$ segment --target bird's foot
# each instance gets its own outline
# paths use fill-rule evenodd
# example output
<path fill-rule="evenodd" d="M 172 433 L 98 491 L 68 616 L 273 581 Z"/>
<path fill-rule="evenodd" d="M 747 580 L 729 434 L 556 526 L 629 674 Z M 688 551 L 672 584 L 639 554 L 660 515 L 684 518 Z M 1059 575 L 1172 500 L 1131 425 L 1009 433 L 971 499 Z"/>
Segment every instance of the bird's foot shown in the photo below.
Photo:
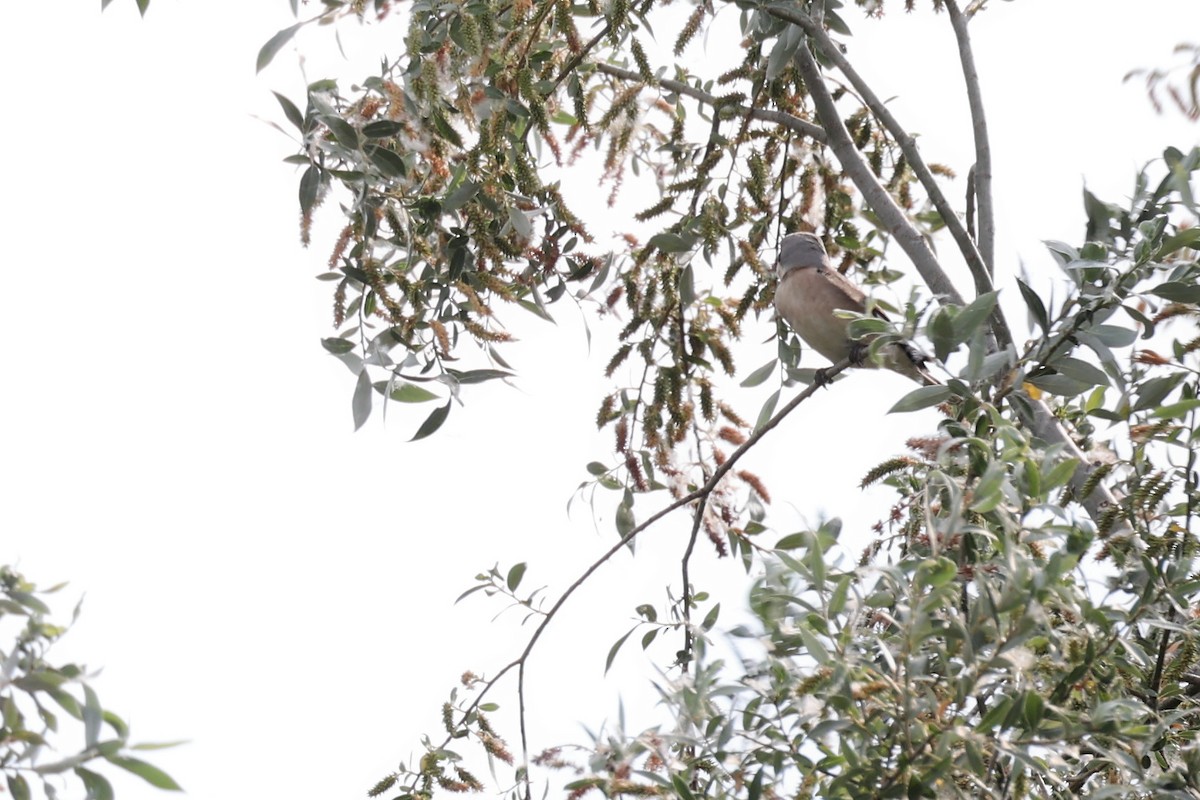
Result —
<path fill-rule="evenodd" d="M 851 365 L 858 367 L 863 366 L 866 361 L 869 351 L 869 346 L 866 342 L 860 341 L 855 341 L 851 343 L 848 354 Z"/>
<path fill-rule="evenodd" d="M 819 368 L 814 371 L 813 378 L 813 385 L 817 387 L 823 387 L 828 388 L 829 384 L 832 383 L 832 379 L 828 374 L 828 368 Z"/>

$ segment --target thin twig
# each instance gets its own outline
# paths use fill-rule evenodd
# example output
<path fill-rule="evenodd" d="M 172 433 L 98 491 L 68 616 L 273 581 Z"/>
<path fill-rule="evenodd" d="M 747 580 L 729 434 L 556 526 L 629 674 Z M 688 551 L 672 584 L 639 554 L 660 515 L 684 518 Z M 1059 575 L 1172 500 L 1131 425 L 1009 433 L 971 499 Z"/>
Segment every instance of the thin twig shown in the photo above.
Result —
<path fill-rule="evenodd" d="M 464 721 L 476 711 L 484 698 L 506 674 L 515 668 L 522 673 L 526 662 L 543 633 L 569 598 L 602 566 L 623 549 L 636 537 L 652 525 L 676 510 L 699 500 L 704 502 L 735 464 L 764 436 L 833 377 L 851 366 L 850 358 L 844 358 L 823 371 L 826 381 L 812 384 L 801 392 L 752 434 L 713 473 L 703 486 L 677 499 L 636 526 L 583 571 L 577 579 L 564 590 L 533 632 L 519 656 L 500 669 L 491 679 L 487 680 L 474 699 L 463 712 Z M 524 726 L 524 710 L 523 703 L 520 710 L 522 729 Z M 454 737 L 448 736 L 441 746 L 446 747 Z"/>
<path fill-rule="evenodd" d="M 843 169 L 863 195 L 864 199 L 885 227 L 909 257 L 931 291 L 958 305 L 965 305 L 963 298 L 951 282 L 918 230 L 910 222 L 890 194 L 880 183 L 855 146 L 839 114 L 814 58 L 806 45 L 802 45 L 796 53 L 796 63 L 827 136 L 829 145 L 837 157 Z"/>
<path fill-rule="evenodd" d="M 760 121 L 777 123 L 795 132 L 823 143 L 826 141 L 826 132 L 819 126 L 788 113 L 771 109 L 762 109 L 740 104 L 722 102 L 721 98 L 699 89 L 685 82 L 667 78 L 660 78 L 657 85 L 672 92 L 690 97 L 708 105 L 734 111 L 739 114 Z M 601 62 L 596 62 L 596 69 L 601 73 L 627 81 L 645 83 L 640 73 Z"/>
<path fill-rule="evenodd" d="M 992 173 L 989 137 L 977 70 L 975 64 L 968 29 L 968 19 L 960 10 L 956 0 L 944 0 L 957 41 L 972 120 L 976 154 L 975 171 L 975 188 L 978 212 L 978 246 L 989 275 L 994 275 L 994 251 L 995 225 L 992 195 Z"/>
<path fill-rule="evenodd" d="M 685 672 L 689 669 L 694 642 L 694 636 L 690 625 L 692 596 L 690 586 L 689 564 L 698 538 L 699 530 L 707 503 L 707 496 L 697 503 L 688 542 L 682 560 L 681 568 L 683 585 L 682 592 L 682 611 L 684 634 L 684 644 L 680 666 Z"/>

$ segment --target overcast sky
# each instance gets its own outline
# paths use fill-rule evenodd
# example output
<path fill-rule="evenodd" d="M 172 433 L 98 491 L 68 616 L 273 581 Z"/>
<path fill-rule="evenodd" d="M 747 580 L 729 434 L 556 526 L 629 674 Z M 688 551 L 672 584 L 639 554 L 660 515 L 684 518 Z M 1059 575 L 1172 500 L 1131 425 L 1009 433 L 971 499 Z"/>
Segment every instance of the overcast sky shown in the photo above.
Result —
<path fill-rule="evenodd" d="M 477 599 L 454 608 L 453 600 L 482 568 L 528 560 L 530 585 L 562 586 L 614 540 L 607 508 L 595 527 L 585 505 L 564 511 L 588 461 L 609 459 L 609 438 L 592 435 L 590 424 L 605 386 L 576 316 L 564 306 L 559 326 L 525 322 L 509 358 L 522 375 L 514 387 L 473 391 L 433 439 L 407 444 L 419 418 L 397 414 L 352 433 L 350 374 L 317 343 L 331 332 L 329 285 L 318 283 L 337 215 L 327 214 L 310 253 L 297 244 L 296 171 L 281 161 L 294 144 L 262 120 L 281 120 L 271 89 L 303 101 L 297 47 L 289 47 L 257 78 L 253 63 L 260 44 L 292 21 L 286 0 L 155 2 L 143 21 L 130 0 L 119 0 L 102 16 L 94 2 L 9 4 L 0 27 L 0 66 L 9 79 L 1 141 L 7 156 L 0 219 L 6 390 L 0 396 L 3 490 L 0 506 L 0 556 L 43 585 L 70 580 L 59 606 L 65 619 L 76 598 L 86 593 L 83 616 L 60 653 L 105 670 L 95 684 L 104 703 L 131 719 L 137 740 L 191 739 L 186 747 L 152 755 L 195 797 L 355 797 L 419 747 L 418 734 L 437 731 L 440 701 L 463 669 L 492 672 L 516 653 L 519 618 Z M 1120 82 L 1130 68 L 1168 64 L 1172 47 L 1200 23 L 1194 0 L 1132 4 L 1106 0 L 996 3 L 973 27 L 995 148 L 1001 270 L 1046 263 L 1039 240 L 1081 238 L 1083 181 L 1113 200 L 1129 192 L 1137 168 L 1168 145 L 1192 146 L 1197 129 L 1177 116 L 1156 117 L 1138 86 Z M 860 529 L 877 516 L 888 495 L 854 489 L 863 474 L 921 427 L 883 413 L 909 386 L 898 376 L 863 374 L 808 403 L 749 459 L 772 488 L 780 533 L 827 514 L 844 516 Z M 640 602 L 663 600 L 660 572 L 673 575 L 685 533 L 669 526 L 641 545 L 647 558 L 617 560 L 579 597 L 531 667 L 540 748 L 615 714 L 615 682 L 600 683 L 604 654 Z M 895 1 L 892 16 L 858 26 L 848 55 L 920 134 L 924 152 L 966 174 L 971 135 L 945 18 L 903 15 Z M 342 70 L 329 30 L 298 36 L 311 80 Z M 700 585 L 734 580 L 742 569 L 703 552 L 696 567 Z M 133 778 L 113 777 L 123 800 L 161 796 Z M 373 65 L 379 52 L 349 42 L 350 55 Z M 767 343 L 749 369 L 773 356 Z"/>

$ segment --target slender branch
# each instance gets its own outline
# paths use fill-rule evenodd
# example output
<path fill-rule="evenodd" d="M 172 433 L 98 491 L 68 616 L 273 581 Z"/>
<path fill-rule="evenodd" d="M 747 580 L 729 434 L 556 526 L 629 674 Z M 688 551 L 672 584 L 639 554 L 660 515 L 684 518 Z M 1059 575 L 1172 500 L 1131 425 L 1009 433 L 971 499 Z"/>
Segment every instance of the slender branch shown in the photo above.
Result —
<path fill-rule="evenodd" d="M 973 164 L 967 174 L 966 199 L 965 197 L 966 207 L 965 211 L 967 230 L 973 241 L 977 237 L 976 223 L 976 199 L 975 176 L 975 168 Z"/>
<path fill-rule="evenodd" d="M 701 487 L 677 499 L 636 526 L 583 571 L 577 579 L 564 590 L 536 628 L 519 656 L 507 664 L 485 683 L 474 699 L 463 712 L 464 720 L 476 711 L 484 698 L 506 674 L 515 668 L 520 672 L 524 670 L 525 664 L 540 638 L 567 600 L 602 566 L 623 549 L 635 538 L 652 525 L 676 510 L 697 501 L 706 501 L 722 479 L 745 454 L 770 431 L 776 427 L 802 403 L 835 376 L 851 366 L 850 358 L 844 358 L 825 370 L 826 382 L 814 383 L 802 391 L 758 429 L 721 464 Z M 453 737 L 447 736 L 442 746 L 448 745 Z M 522 727 L 525 721 L 522 706 Z"/>
<path fill-rule="evenodd" d="M 959 8 L 956 0 L 944 0 L 957 41 L 972 119 L 976 153 L 975 172 L 975 189 L 978 211 L 979 250 L 989 275 L 994 275 L 994 253 L 995 223 L 992 196 L 992 172 L 990 146 L 985 113 L 980 89 L 978 73 L 975 64 L 968 31 L 968 19 Z"/>
<path fill-rule="evenodd" d="M 902 126 L 889 109 L 841 52 L 840 48 L 816 22 L 806 14 L 787 8 L 768 6 L 762 9 L 771 16 L 801 27 L 828 60 L 844 74 L 864 103 L 889 132 L 941 217 L 963 256 L 974 280 L 977 294 L 983 294 L 993 290 L 991 262 L 984 259 L 974 240 L 948 201 L 920 153 L 914 137 Z M 1004 348 L 1012 343 L 1012 335 L 998 306 L 992 322 L 999 348 Z"/>
<path fill-rule="evenodd" d="M 681 668 L 686 672 L 690 665 L 694 641 L 694 636 L 690 625 L 691 617 L 691 606 L 692 599 L 689 570 L 690 562 L 698 537 L 699 530 L 707 503 L 707 496 L 698 502 L 696 506 L 688 542 L 681 560 L 681 568 L 683 585 L 682 592 L 682 614 L 684 625 L 684 646 L 682 651 Z"/>
<path fill-rule="evenodd" d="M 529 768 L 528 745 L 525 704 L 525 663 L 522 663 L 518 670 L 518 693 L 519 723 L 522 751 L 522 762 L 524 770 L 522 781 L 524 792 L 524 800 L 531 800 L 531 783 L 529 777 Z"/>
<path fill-rule="evenodd" d="M 762 109 L 744 105 L 724 102 L 718 97 L 695 87 L 685 82 L 667 78 L 658 79 L 657 85 L 670 91 L 690 97 L 708 105 L 725 109 L 731 109 L 742 115 L 752 119 L 779 124 L 797 133 L 823 143 L 826 141 L 826 133 L 823 128 L 786 112 L 770 109 Z M 598 61 L 595 68 L 601 73 L 627 81 L 636 82 L 645 82 L 640 73 Z"/>
<path fill-rule="evenodd" d="M 963 298 L 951 282 L 918 230 L 910 223 L 903 211 L 880 183 L 855 146 L 839 114 L 814 58 L 806 45 L 802 45 L 796 53 L 796 63 L 828 138 L 828 143 L 846 173 L 855 184 L 868 204 L 908 256 L 930 289 L 957 305 L 965 305 Z"/>

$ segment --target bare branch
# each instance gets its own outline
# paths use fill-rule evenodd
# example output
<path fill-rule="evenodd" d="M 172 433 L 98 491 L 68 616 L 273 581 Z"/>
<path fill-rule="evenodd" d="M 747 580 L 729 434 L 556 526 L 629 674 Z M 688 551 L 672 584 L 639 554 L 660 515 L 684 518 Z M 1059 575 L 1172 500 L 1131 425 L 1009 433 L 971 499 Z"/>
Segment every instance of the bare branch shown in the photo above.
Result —
<path fill-rule="evenodd" d="M 959 8 L 956 0 L 944 0 L 957 41 L 972 119 L 976 153 L 975 182 L 979 220 L 978 227 L 978 247 L 989 274 L 994 276 L 994 252 L 995 224 L 992 197 L 992 173 L 990 147 L 985 114 L 979 83 L 979 77 L 975 65 L 968 30 L 968 19 Z"/>
<path fill-rule="evenodd" d="M 577 579 L 563 591 L 533 632 L 519 656 L 507 664 L 485 683 L 470 705 L 463 712 L 464 720 L 476 711 L 484 698 L 507 673 L 516 668 L 519 674 L 518 685 L 522 688 L 525 665 L 541 636 L 564 604 L 597 570 L 623 549 L 636 537 L 651 526 L 674 511 L 697 501 L 703 504 L 734 465 L 761 439 L 827 382 L 812 384 L 801 392 L 752 434 L 716 469 L 703 486 L 677 499 L 631 530 L 583 571 Z M 827 381 L 850 367 L 851 359 L 845 358 L 823 371 Z M 526 747 L 523 699 L 520 706 L 523 751 Z M 448 746 L 453 737 L 447 737 L 441 747 Z"/>
<path fill-rule="evenodd" d="M 806 44 L 797 50 L 796 62 L 830 144 L 843 169 L 855 184 L 870 207 L 909 257 L 931 291 L 958 305 L 965 305 L 963 298 L 951 282 L 922 236 L 888 192 L 879 182 L 855 146 L 839 114 L 814 58 Z"/>

